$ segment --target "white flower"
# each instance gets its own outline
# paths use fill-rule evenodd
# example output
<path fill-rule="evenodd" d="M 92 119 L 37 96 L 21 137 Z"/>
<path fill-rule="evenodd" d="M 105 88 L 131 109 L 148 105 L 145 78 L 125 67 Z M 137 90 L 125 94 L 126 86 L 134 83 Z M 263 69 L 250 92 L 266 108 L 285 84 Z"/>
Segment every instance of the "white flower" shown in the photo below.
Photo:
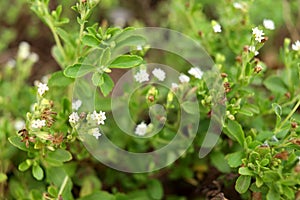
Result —
<path fill-rule="evenodd" d="M 137 45 L 136 48 L 136 50 L 140 51 L 144 49 L 143 48 L 141 45 Z"/>
<path fill-rule="evenodd" d="M 28 57 L 28 59 L 34 63 L 38 61 L 39 59 L 39 58 L 38 54 L 34 53 L 31 53 Z"/>
<path fill-rule="evenodd" d="M 99 130 L 99 128 L 93 128 L 88 131 L 90 134 L 91 134 L 97 139 L 102 135 Z"/>
<path fill-rule="evenodd" d="M 188 72 L 190 74 L 194 76 L 195 78 L 200 79 L 201 79 L 203 75 L 203 71 L 197 67 L 195 67 L 191 68 Z"/>
<path fill-rule="evenodd" d="M 105 122 L 106 118 L 105 112 L 100 111 L 98 114 L 96 111 L 93 111 L 93 112 L 90 116 L 92 120 L 97 121 L 97 124 L 100 125 L 100 124 L 104 125 L 104 120 Z"/>
<path fill-rule="evenodd" d="M 78 122 L 79 120 L 79 116 L 77 112 L 72 112 L 69 116 L 69 122 L 74 124 Z"/>
<path fill-rule="evenodd" d="M 172 83 L 171 86 L 172 90 L 174 90 L 180 87 L 179 86 L 179 85 L 175 83 Z"/>
<path fill-rule="evenodd" d="M 180 82 L 183 83 L 187 83 L 191 80 L 190 79 L 187 75 L 183 74 L 180 74 L 179 79 Z"/>
<path fill-rule="evenodd" d="M 143 122 L 142 122 L 136 126 L 135 133 L 136 135 L 143 136 L 147 133 L 147 124 L 146 124 Z"/>
<path fill-rule="evenodd" d="M 25 127 L 25 123 L 24 120 L 16 120 L 14 124 L 15 131 L 16 130 L 20 130 L 24 128 Z"/>
<path fill-rule="evenodd" d="M 47 86 L 48 85 L 40 82 L 39 82 L 36 84 L 38 88 L 38 92 L 41 97 L 45 92 L 49 90 L 49 87 Z"/>
<path fill-rule="evenodd" d="M 248 49 L 249 51 L 254 53 L 255 57 L 256 56 L 260 53 L 257 51 L 256 52 L 255 46 L 249 46 Z"/>
<path fill-rule="evenodd" d="M 292 49 L 295 51 L 299 51 L 300 49 L 300 41 L 298 40 L 293 44 L 292 45 Z"/>
<path fill-rule="evenodd" d="M 7 63 L 8 64 L 6 64 L 8 68 L 14 68 L 16 65 L 16 61 L 14 59 L 10 59 Z"/>
<path fill-rule="evenodd" d="M 19 44 L 18 57 L 22 59 L 26 59 L 30 54 L 30 45 L 26 42 L 24 41 Z"/>
<path fill-rule="evenodd" d="M 263 24 L 266 29 L 273 30 L 275 29 L 275 25 L 273 21 L 269 19 L 264 19 L 263 22 Z"/>
<path fill-rule="evenodd" d="M 44 120 L 36 119 L 38 120 L 33 120 L 31 126 L 33 128 L 38 128 L 39 129 L 43 127 L 44 126 L 46 126 L 46 121 Z"/>
<path fill-rule="evenodd" d="M 164 81 L 165 77 L 166 79 L 166 74 L 163 70 L 159 68 L 155 68 L 152 72 L 153 75 L 160 81 Z"/>
<path fill-rule="evenodd" d="M 244 7 L 241 3 L 235 2 L 234 1 L 233 6 L 234 8 L 242 10 L 243 8 L 244 10 Z"/>
<path fill-rule="evenodd" d="M 213 29 L 215 33 L 217 33 L 222 32 L 221 25 L 217 23 L 214 25 L 213 24 Z"/>
<path fill-rule="evenodd" d="M 44 75 L 43 77 L 42 75 L 41 81 L 42 83 L 47 84 L 49 80 L 50 76 L 51 75 Z"/>
<path fill-rule="evenodd" d="M 256 41 L 260 42 L 264 39 L 263 35 L 264 37 L 264 32 L 257 27 L 256 27 L 252 29 L 252 33 L 255 38 Z"/>
<path fill-rule="evenodd" d="M 73 102 L 72 103 L 72 108 L 73 110 L 77 110 L 81 107 L 82 103 L 82 101 L 81 100 L 77 100 Z"/>
<path fill-rule="evenodd" d="M 134 75 L 135 80 L 140 83 L 147 81 L 149 81 L 149 75 L 146 71 L 145 69 L 142 69 Z"/>

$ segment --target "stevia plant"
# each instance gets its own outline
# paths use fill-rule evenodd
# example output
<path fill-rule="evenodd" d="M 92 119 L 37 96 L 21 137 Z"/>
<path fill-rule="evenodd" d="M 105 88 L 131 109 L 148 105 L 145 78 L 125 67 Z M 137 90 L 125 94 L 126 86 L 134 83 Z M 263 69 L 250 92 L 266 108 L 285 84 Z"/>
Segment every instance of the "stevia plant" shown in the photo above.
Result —
<path fill-rule="evenodd" d="M 185 4 L 181 1 L 174 1 L 174 15 L 171 15 L 171 20 L 178 21 L 178 17 L 187 21 L 188 27 L 182 24 L 178 28 L 202 43 L 214 58 L 222 73 L 226 95 L 227 117 L 224 121 L 224 132 L 230 139 L 230 143 L 226 144 L 226 140 L 222 140 L 225 149 L 216 146 L 214 151 L 211 155 L 211 163 L 221 171 L 228 173 L 230 169 L 228 165 L 233 169 L 238 168 L 239 176 L 236 181 L 235 188 L 246 199 L 252 198 L 257 199 L 291 199 L 298 198 L 299 184 L 299 175 L 298 171 L 299 161 L 299 133 L 298 125 L 299 121 L 297 111 L 299 104 L 298 94 L 299 74 L 299 51 L 296 40 L 292 45 L 290 39 L 285 39 L 283 46 L 280 51 L 280 55 L 284 68 L 280 69 L 275 73 L 262 61 L 258 59 L 259 51 L 267 41 L 269 36 L 275 28 L 274 21 L 265 18 L 259 27 L 255 27 L 249 14 L 251 6 L 255 9 L 253 1 L 237 2 L 223 2 L 218 11 L 219 23 L 215 19 L 209 22 L 204 13 L 200 11 L 203 5 L 195 2 Z M 186 28 L 192 28 L 193 31 L 185 31 Z M 224 150 L 229 146 L 232 151 Z M 279 25 L 281 19 L 276 19 Z M 236 141 L 232 145 L 231 140 Z"/>
<path fill-rule="evenodd" d="M 18 110 L 23 110 L 36 100 L 26 117 L 26 121 L 14 135 L 7 119 L 11 118 L 6 113 L 1 120 L 1 129 L 6 130 L 3 138 L 9 136 L 9 142 L 26 154 L 10 154 L 11 146 L 5 141 L 0 148 L 10 147 L 0 155 L 6 161 L 1 163 L 0 182 L 4 183 L 7 179 L 11 198 L 18 199 L 116 199 L 196 199 L 200 196 L 176 197 L 163 192 L 171 189 L 161 183 L 166 177 L 170 180 L 183 182 L 192 187 L 203 189 L 202 181 L 211 164 L 221 173 L 214 183 L 218 190 L 206 192 L 206 198 L 225 198 L 228 194 L 224 191 L 233 184 L 241 199 L 299 199 L 299 155 L 299 115 L 297 111 L 300 104 L 299 91 L 299 69 L 300 42 L 286 38 L 280 51 L 280 57 L 284 67 L 273 71 L 264 61 L 259 58 L 277 28 L 283 21 L 280 15 L 270 16 L 258 22 L 251 14 L 262 15 L 251 10 L 257 1 L 221 1 L 216 10 L 217 16 L 211 16 L 208 11 L 213 4 L 209 2 L 175 0 L 167 4 L 170 9 L 169 21 L 159 22 L 190 36 L 204 47 L 221 73 L 217 80 L 221 80 L 224 93 L 215 100 L 206 84 L 208 72 L 176 59 L 171 55 L 159 54 L 170 66 L 178 66 L 181 72 L 169 88 L 161 87 L 157 84 L 150 84 L 131 94 L 129 89 L 120 100 L 126 101 L 132 94 L 129 109 L 137 126 L 128 126 L 138 138 L 119 136 L 123 133 L 112 119 L 110 104 L 110 93 L 115 86 L 110 74 L 115 68 L 134 69 L 133 77 L 136 84 L 154 80 L 160 82 L 171 76 L 164 69 L 156 66 L 150 70 L 147 64 L 147 54 L 150 47 L 144 37 L 127 34 L 135 28 L 130 27 L 124 29 L 96 24 L 92 25 L 88 18 L 99 2 L 90 0 L 79 0 L 72 8 L 77 14 L 77 31 L 69 31 L 65 25 L 73 22 L 61 16 L 63 7 L 59 5 L 51 12 L 48 0 L 30 0 L 31 8 L 49 28 L 53 35 L 55 43 L 51 53 L 62 69 L 50 75 L 49 81 L 36 81 L 34 89 L 22 87 L 29 74 L 31 66 L 36 60 L 35 54 L 28 53 L 28 47 L 24 42 L 20 47 L 15 68 L 6 67 L 2 77 L 1 88 L 17 88 L 6 98 L 2 98 L 6 92 L 1 95 L 1 104 L 16 117 L 25 118 L 18 115 Z M 145 152 L 161 148 L 172 140 L 180 121 L 179 116 L 181 112 L 194 113 L 195 105 L 190 103 L 196 100 L 199 104 L 200 122 L 197 132 L 188 123 L 182 138 L 187 138 L 192 134 L 197 134 L 194 142 L 177 162 L 156 173 L 130 175 L 112 170 L 99 164 L 82 145 L 86 137 L 92 138 L 94 142 L 103 140 L 103 132 L 107 134 L 113 143 L 131 152 Z M 206 130 L 213 115 L 212 110 L 219 103 L 226 108 L 224 117 L 220 121 L 223 127 L 223 133 L 207 158 L 199 159 L 198 151 L 204 144 L 208 147 L 214 143 L 205 143 Z M 156 103 L 163 105 L 167 114 L 163 113 L 149 113 L 158 120 L 149 122 L 144 113 Z M 13 163 L 18 166 L 18 170 L 14 170 L 12 179 L 6 175 L 10 161 L 17 155 L 22 155 Z M 94 107 L 86 112 L 86 101 L 94 88 L 100 93 L 93 99 Z M 79 85 L 80 91 L 87 91 L 85 98 L 72 98 L 73 89 Z M 141 138 L 160 128 L 161 124 L 165 124 L 160 133 L 149 140 Z M 26 104 L 12 103 L 18 107 L 10 106 L 10 100 L 24 99 L 22 93 L 26 94 Z M 118 50 L 127 47 L 127 53 L 119 55 Z M 92 86 L 85 84 L 84 78 L 88 79 Z M 79 134 L 79 130 L 85 130 L 86 135 Z M 12 76 L 18 72 L 22 75 L 17 77 Z M 115 159 L 113 152 L 106 152 Z M 275 2 L 273 7 L 282 8 Z M 0 191 L 5 191 L 2 183 Z M 152 162 L 149 169 L 157 163 Z M 289 30 L 293 29 L 289 23 Z M 12 81 L 16 83 L 8 86 Z"/>

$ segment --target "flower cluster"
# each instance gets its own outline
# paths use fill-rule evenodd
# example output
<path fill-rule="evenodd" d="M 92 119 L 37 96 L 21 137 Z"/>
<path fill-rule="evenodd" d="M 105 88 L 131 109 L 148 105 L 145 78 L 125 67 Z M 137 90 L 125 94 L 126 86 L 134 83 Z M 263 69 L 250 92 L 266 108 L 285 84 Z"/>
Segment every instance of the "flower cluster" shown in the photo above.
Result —
<path fill-rule="evenodd" d="M 145 122 L 141 122 L 141 123 L 137 125 L 135 130 L 135 134 L 139 136 L 143 136 L 147 133 L 147 129 L 148 127 L 146 123 Z"/>
<path fill-rule="evenodd" d="M 91 128 L 93 129 L 89 129 L 88 133 L 91 135 L 93 135 L 96 139 L 100 139 L 99 138 L 102 134 L 100 132 L 99 128 Z"/>
<path fill-rule="evenodd" d="M 85 119 L 87 120 L 87 124 L 90 126 L 104 125 L 105 123 L 106 117 L 105 112 L 101 111 L 98 112 L 94 110 L 92 113 L 87 114 L 86 118 Z M 84 118 L 85 114 L 84 113 L 79 116 L 77 112 L 72 112 L 69 116 L 69 121 L 71 125 L 71 126 L 76 127 L 80 119 Z M 101 134 L 99 128 L 93 128 L 89 129 L 88 133 L 92 135 L 97 139 L 101 136 Z M 81 101 L 79 100 L 77 100 L 77 101 L 79 106 L 79 101 L 81 106 Z"/>
<path fill-rule="evenodd" d="M 144 82 L 149 81 L 149 75 L 145 69 L 142 69 L 134 75 L 134 79 L 135 78 L 137 82 L 141 83 Z"/>
<path fill-rule="evenodd" d="M 46 126 L 46 120 L 42 120 L 38 119 L 37 120 L 33 120 L 31 124 L 31 127 L 35 129 L 39 129 L 45 126 Z"/>
<path fill-rule="evenodd" d="M 214 25 L 213 24 L 213 29 L 215 33 L 218 33 L 222 32 L 221 25 L 217 23 Z"/>
<path fill-rule="evenodd" d="M 79 120 L 80 119 L 78 113 L 76 112 L 74 112 L 70 114 L 69 117 L 69 122 L 73 124 L 77 123 Z"/>
<path fill-rule="evenodd" d="M 257 27 L 256 27 L 252 29 L 252 33 L 253 35 L 255 40 L 259 42 L 263 42 L 262 41 L 264 38 L 264 34 L 263 30 L 261 30 Z"/>
<path fill-rule="evenodd" d="M 77 101 L 73 101 L 72 104 L 72 109 L 77 111 L 78 109 L 79 111 L 80 106 L 81 108 L 82 102 L 81 100 L 75 100 Z"/>
<path fill-rule="evenodd" d="M 38 61 L 39 57 L 36 53 L 30 53 L 30 45 L 26 42 L 24 41 L 19 44 L 18 57 L 19 58 L 22 60 L 28 59 L 32 62 L 34 63 Z"/>
<path fill-rule="evenodd" d="M 273 20 L 268 19 L 264 19 L 263 22 L 263 24 L 266 29 L 273 30 L 275 29 L 275 25 L 273 21 Z"/>
<path fill-rule="evenodd" d="M 298 40 L 293 44 L 292 45 L 292 49 L 295 51 L 299 51 L 300 49 L 300 41 Z"/>
<path fill-rule="evenodd" d="M 38 81 L 35 83 L 38 89 L 39 90 L 37 90 L 39 95 L 42 96 L 43 96 L 44 93 L 49 90 L 49 88 L 46 83 L 42 83 Z"/>
<path fill-rule="evenodd" d="M 152 72 L 153 75 L 160 81 L 164 81 L 165 77 L 166 79 L 166 74 L 163 70 L 159 68 L 155 68 Z"/>

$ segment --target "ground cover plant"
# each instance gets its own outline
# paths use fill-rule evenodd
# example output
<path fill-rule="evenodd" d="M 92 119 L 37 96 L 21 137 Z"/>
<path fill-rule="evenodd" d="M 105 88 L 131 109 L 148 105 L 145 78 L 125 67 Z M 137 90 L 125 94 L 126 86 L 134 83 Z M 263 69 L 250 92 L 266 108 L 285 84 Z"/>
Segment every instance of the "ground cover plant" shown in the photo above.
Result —
<path fill-rule="evenodd" d="M 300 199 L 300 138 L 299 134 L 300 78 L 300 12 L 299 0 L 270 1 L 250 0 L 243 1 L 221 0 L 215 1 L 201 0 L 121 1 L 79 0 L 75 2 L 43 0 L 18 1 L 13 6 L 1 1 L 0 13 L 4 13 L 1 22 L 0 69 L 0 135 L 1 139 L 0 164 L 0 199 L 64 199 L 68 200 L 111 199 L 121 200 L 132 199 L 273 199 Z M 22 23 L 22 18 L 30 19 Z"/>

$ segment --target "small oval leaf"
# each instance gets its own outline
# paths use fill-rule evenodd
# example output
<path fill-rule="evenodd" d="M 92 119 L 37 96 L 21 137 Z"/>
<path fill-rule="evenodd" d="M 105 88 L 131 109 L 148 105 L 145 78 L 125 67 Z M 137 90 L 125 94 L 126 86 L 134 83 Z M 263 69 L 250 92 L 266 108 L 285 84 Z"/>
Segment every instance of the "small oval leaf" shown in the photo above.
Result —
<path fill-rule="evenodd" d="M 137 66 L 141 64 L 143 60 L 141 57 L 134 55 L 123 55 L 118 57 L 110 63 L 108 67 L 111 68 L 131 68 Z"/>

